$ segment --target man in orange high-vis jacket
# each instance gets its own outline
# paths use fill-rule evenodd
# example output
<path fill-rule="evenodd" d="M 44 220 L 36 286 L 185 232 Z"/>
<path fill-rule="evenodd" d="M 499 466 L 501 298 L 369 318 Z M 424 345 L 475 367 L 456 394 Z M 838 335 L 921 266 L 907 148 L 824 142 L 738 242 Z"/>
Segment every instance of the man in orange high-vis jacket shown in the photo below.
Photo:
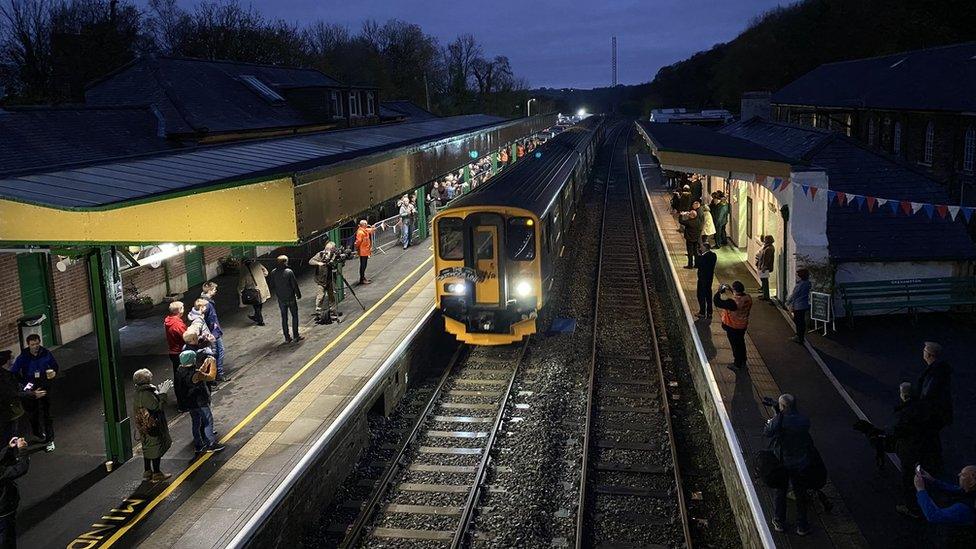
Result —
<path fill-rule="evenodd" d="M 359 273 L 360 275 L 359 284 L 370 284 L 371 280 L 367 279 L 365 275 L 368 260 L 371 254 L 373 234 L 375 231 L 375 227 L 369 226 L 367 220 L 364 219 L 359 221 L 359 226 L 357 229 L 354 247 L 358 253 L 360 260 L 360 266 Z"/>
<path fill-rule="evenodd" d="M 752 304 L 752 298 L 745 291 L 744 285 L 739 281 L 735 281 L 731 286 L 732 294 L 730 298 L 722 297 L 731 289 L 728 285 L 722 284 L 713 299 L 714 307 L 722 309 L 722 327 L 726 332 L 733 353 L 734 361 L 728 368 L 734 371 L 743 369 L 746 365 L 746 354 L 745 336 Z"/>

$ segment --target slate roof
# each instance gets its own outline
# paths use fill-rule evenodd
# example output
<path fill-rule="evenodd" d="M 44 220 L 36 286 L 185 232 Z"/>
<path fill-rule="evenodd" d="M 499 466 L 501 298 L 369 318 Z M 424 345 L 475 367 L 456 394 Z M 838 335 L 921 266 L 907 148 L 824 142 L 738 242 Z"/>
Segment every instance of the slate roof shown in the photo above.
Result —
<path fill-rule="evenodd" d="M 754 160 L 779 162 L 792 165 L 799 162 L 798 160 L 766 147 L 732 135 L 718 133 L 711 129 L 693 125 L 647 122 L 649 121 L 638 122 L 653 143 L 656 150 L 660 151 Z"/>
<path fill-rule="evenodd" d="M 211 133 L 309 125 L 317 122 L 288 102 L 276 104 L 268 101 L 244 83 L 241 76 L 252 75 L 279 93 L 296 88 L 343 88 L 342 83 L 314 69 L 185 58 L 145 56 L 90 84 L 86 90 L 86 103 L 92 105 L 155 105 L 165 117 L 167 133 L 186 134 L 206 131 Z"/>
<path fill-rule="evenodd" d="M 401 116 L 405 116 L 409 120 L 423 120 L 437 118 L 437 116 L 408 100 L 396 100 L 392 101 L 380 101 L 381 115 L 384 108 L 389 110 Z"/>
<path fill-rule="evenodd" d="M 830 189 L 837 191 L 874 197 L 940 204 L 948 204 L 948 196 L 943 186 L 923 173 L 894 158 L 873 150 L 846 136 L 825 130 L 752 118 L 723 127 L 719 132 L 751 141 L 784 154 L 797 157 L 826 170 Z M 871 213 L 849 206 L 841 206 L 834 202 L 827 207 L 827 233 L 830 257 L 836 262 L 969 260 L 976 259 L 976 246 L 968 236 L 965 225 L 961 222 L 931 219 L 922 211 L 910 216 L 896 215 L 886 206 Z"/>
<path fill-rule="evenodd" d="M 976 112 L 976 42 L 966 43 L 857 60 L 824 64 L 777 91 L 772 97 L 772 102 L 778 104 L 849 108 L 902 109 L 956 112 Z"/>
<path fill-rule="evenodd" d="M 32 170 L 46 170 L 59 166 L 169 149 L 168 141 L 157 133 L 161 122 L 150 107 L 95 107 L 73 106 L 69 107 L 10 107 L 0 112 L 0 174 Z"/>
<path fill-rule="evenodd" d="M 0 178 L 0 198 L 63 208 L 91 208 L 162 196 L 220 184 L 262 177 L 289 176 L 296 172 L 326 166 L 356 157 L 445 138 L 500 124 L 507 121 L 503 118 L 484 115 L 464 115 L 417 122 L 362 127 L 345 130 L 313 133 L 298 136 L 250 141 L 244 143 L 186 148 L 173 152 L 99 163 L 67 169 Z"/>

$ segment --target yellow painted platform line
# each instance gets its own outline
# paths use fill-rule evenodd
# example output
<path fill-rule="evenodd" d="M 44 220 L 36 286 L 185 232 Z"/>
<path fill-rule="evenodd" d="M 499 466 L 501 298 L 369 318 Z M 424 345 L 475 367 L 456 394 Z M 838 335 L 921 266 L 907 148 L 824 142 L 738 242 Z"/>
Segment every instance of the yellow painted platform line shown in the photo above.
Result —
<path fill-rule="evenodd" d="M 432 260 L 431 255 L 405 277 L 336 337 L 318 353 L 307 362 L 287 380 L 220 439 L 219 443 L 224 444 L 231 440 L 239 431 L 248 425 L 262 412 L 319 360 L 331 350 L 388 299 Z M 119 529 L 99 547 L 103 548 L 112 547 L 121 537 L 142 520 L 181 485 L 181 484 L 215 454 L 205 453 L 198 458 L 185 470 L 175 478 L 171 482 L 167 487 L 147 504 L 136 517 Z"/>

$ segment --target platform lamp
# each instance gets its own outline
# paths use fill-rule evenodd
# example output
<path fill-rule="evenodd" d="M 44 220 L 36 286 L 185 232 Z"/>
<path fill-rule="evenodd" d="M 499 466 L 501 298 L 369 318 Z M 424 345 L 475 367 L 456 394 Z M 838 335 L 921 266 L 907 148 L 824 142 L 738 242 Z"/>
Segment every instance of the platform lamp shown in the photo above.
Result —
<path fill-rule="evenodd" d="M 531 98 L 527 100 L 526 105 L 526 117 L 530 117 L 530 106 L 533 101 L 536 101 L 536 98 Z"/>

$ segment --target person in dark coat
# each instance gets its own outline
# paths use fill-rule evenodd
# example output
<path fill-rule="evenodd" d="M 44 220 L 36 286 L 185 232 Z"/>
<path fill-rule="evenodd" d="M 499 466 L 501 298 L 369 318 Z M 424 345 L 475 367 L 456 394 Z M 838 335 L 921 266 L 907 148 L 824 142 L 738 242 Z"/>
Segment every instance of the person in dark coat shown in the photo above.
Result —
<path fill-rule="evenodd" d="M 762 239 L 763 245 L 757 253 L 755 260 L 755 266 L 759 274 L 761 285 L 761 293 L 760 300 L 769 301 L 770 295 L 769 278 L 773 270 L 775 254 L 774 239 L 773 235 L 765 235 Z"/>
<path fill-rule="evenodd" d="M 689 211 L 692 207 L 693 197 L 691 193 L 691 189 L 689 185 L 685 184 L 682 188 L 681 192 L 679 195 L 679 206 L 678 210 L 681 212 Z"/>
<path fill-rule="evenodd" d="M 939 443 L 937 431 L 934 427 L 931 409 L 928 404 L 915 398 L 913 386 L 908 381 L 899 385 L 900 402 L 895 408 L 895 418 L 892 426 L 887 433 L 889 447 L 896 453 L 902 465 L 901 486 L 905 499 L 904 504 L 895 506 L 897 511 L 913 518 L 920 518 L 921 512 L 918 506 L 914 484 L 915 468 L 920 465 L 924 469 L 929 470 L 933 465 L 929 460 L 931 456 L 930 447 Z"/>
<path fill-rule="evenodd" d="M 23 386 L 11 371 L 13 352 L 4 349 L 0 354 L 0 397 L 0 426 L 2 430 L 0 434 L 0 440 L 8 441 L 13 437 L 19 434 L 19 422 L 25 413 L 22 403 L 23 399 L 33 398 L 34 392 L 23 391 Z"/>
<path fill-rule="evenodd" d="M 0 547 L 7 549 L 16 547 L 16 514 L 20 499 L 17 485 L 15 481 L 26 474 L 29 469 L 29 455 L 26 451 L 27 443 L 23 438 L 11 438 L 0 453 Z"/>
<path fill-rule="evenodd" d="M 796 271 L 797 281 L 792 291 L 786 301 L 787 308 L 792 312 L 795 328 L 795 336 L 790 340 L 803 345 L 805 340 L 807 314 L 810 308 L 810 294 L 812 286 L 809 280 L 809 272 L 806 268 L 801 268 Z"/>
<path fill-rule="evenodd" d="M 53 417 L 50 410 L 50 388 L 59 371 L 59 367 L 52 353 L 41 345 L 41 340 L 39 334 L 32 334 L 27 336 L 28 347 L 17 357 L 11 370 L 24 386 L 24 389 L 33 393 L 32 398 L 27 398 L 22 401 L 29 418 L 33 435 L 39 440 L 46 444 L 45 451 L 50 452 L 55 451 Z"/>
<path fill-rule="evenodd" d="M 697 286 L 696 293 L 699 305 L 698 318 L 711 318 L 713 314 L 712 292 L 711 291 L 717 259 L 716 254 L 711 250 L 711 246 L 706 242 L 702 244 L 702 252 L 697 259 Z"/>
<path fill-rule="evenodd" d="M 923 359 L 925 366 L 915 385 L 916 399 L 925 403 L 930 407 L 933 419 L 933 428 L 936 432 L 936 443 L 932 445 L 927 456 L 930 464 L 929 470 L 936 473 L 940 473 L 942 469 L 942 452 L 940 431 L 953 422 L 953 410 L 951 388 L 951 375 L 952 371 L 950 365 L 942 359 L 943 349 L 939 343 L 929 341 L 924 343 L 923 352 Z"/>
<path fill-rule="evenodd" d="M 691 196 L 693 200 L 700 200 L 702 196 L 703 186 L 701 177 L 697 176 L 693 176 L 690 181 L 690 188 Z"/>
<path fill-rule="evenodd" d="M 300 341 L 305 338 L 299 334 L 299 324 L 298 302 L 301 298 L 301 292 L 295 275 L 288 265 L 288 256 L 282 255 L 276 258 L 277 266 L 270 275 L 272 292 L 276 295 L 281 315 L 281 324 L 285 340 L 288 344 L 293 340 Z M 292 320 L 292 334 L 289 334 L 289 312 Z"/>
<path fill-rule="evenodd" d="M 716 231 L 715 236 L 715 247 L 720 248 L 726 245 L 727 241 L 725 231 L 727 225 L 729 220 L 730 210 L 730 206 L 723 191 L 717 191 L 712 194 L 713 199 L 711 209 Z"/>
<path fill-rule="evenodd" d="M 683 227 L 683 232 L 686 243 L 686 251 L 688 259 L 688 264 L 685 268 L 690 269 L 695 268 L 695 263 L 699 253 L 699 249 L 702 226 L 702 219 L 698 211 L 700 204 L 698 201 L 693 201 L 691 210 L 682 212 L 679 217 L 679 222 Z"/>
<path fill-rule="evenodd" d="M 197 453 L 222 451 L 224 447 L 218 443 L 213 433 L 214 420 L 210 406 L 211 402 L 211 393 L 208 383 L 216 378 L 216 364 L 213 357 L 207 357 L 199 367 L 197 361 L 197 353 L 190 351 L 184 351 L 180 356 L 181 366 L 174 381 L 175 392 L 178 406 L 180 410 L 189 412 L 191 419 L 191 426 L 195 449 Z"/>
<path fill-rule="evenodd" d="M 788 480 L 785 486 L 775 490 L 773 528 L 778 532 L 785 532 L 787 504 L 787 493 L 791 488 L 796 499 L 797 515 L 796 535 L 805 536 L 810 530 L 807 515 L 808 493 L 801 480 L 802 475 L 812 462 L 813 444 L 810 434 L 810 420 L 797 411 L 795 399 L 791 394 L 782 394 L 778 400 L 777 414 L 765 423 L 764 436 L 772 439 L 771 448 L 785 468 Z"/>

